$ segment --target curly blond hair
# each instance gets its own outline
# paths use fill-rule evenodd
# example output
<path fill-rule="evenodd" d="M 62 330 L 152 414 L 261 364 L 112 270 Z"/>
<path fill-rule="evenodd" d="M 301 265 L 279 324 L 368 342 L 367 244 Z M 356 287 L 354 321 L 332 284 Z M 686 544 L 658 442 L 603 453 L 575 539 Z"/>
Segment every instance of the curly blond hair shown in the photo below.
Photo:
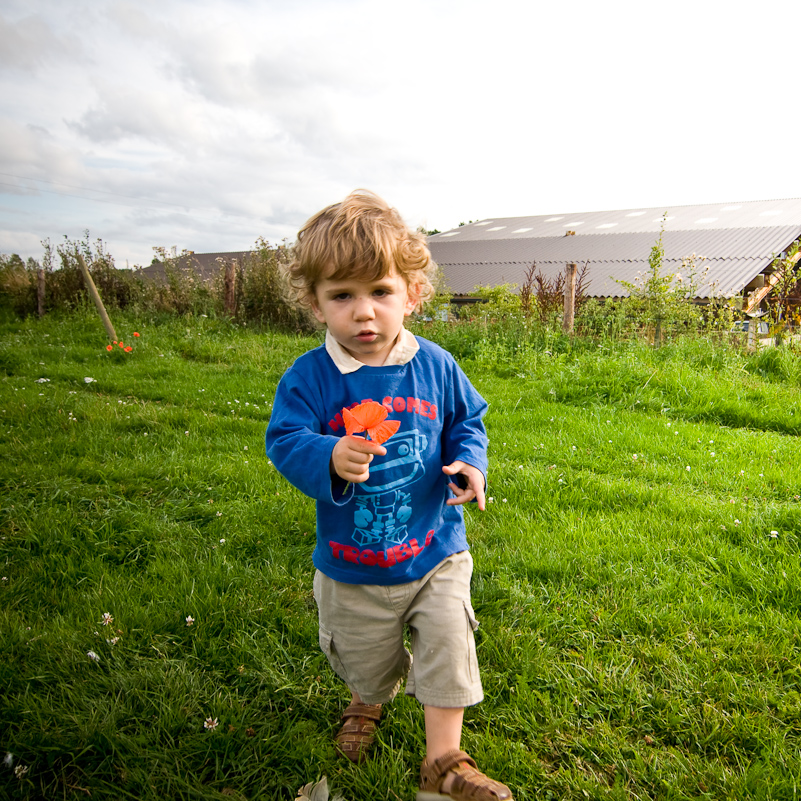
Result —
<path fill-rule="evenodd" d="M 423 233 L 409 230 L 397 211 L 374 193 L 361 189 L 351 193 L 341 202 L 329 206 L 312 216 L 299 231 L 294 250 L 294 257 L 287 269 L 287 278 L 292 299 L 308 308 L 314 299 L 316 286 L 321 279 L 340 280 L 351 278 L 366 281 L 380 280 L 390 274 L 394 268 L 406 281 L 410 296 L 417 299 L 418 305 L 430 299 L 435 293 L 431 280 L 437 269 L 432 259 Z"/>

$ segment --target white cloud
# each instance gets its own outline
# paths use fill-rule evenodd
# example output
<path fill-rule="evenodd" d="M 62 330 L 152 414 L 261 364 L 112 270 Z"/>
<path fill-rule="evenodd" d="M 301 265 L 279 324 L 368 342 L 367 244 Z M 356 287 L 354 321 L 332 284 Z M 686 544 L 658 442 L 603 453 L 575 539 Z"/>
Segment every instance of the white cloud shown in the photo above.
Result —
<path fill-rule="evenodd" d="M 83 50 L 79 39 L 73 35 L 61 36 L 38 15 L 31 15 L 14 21 L 0 15 L 0 69 L 9 69 L 32 73 L 36 72 L 39 67 L 63 60 L 80 62 L 84 60 Z"/>
<path fill-rule="evenodd" d="M 788 196 L 798 194 L 790 171 L 796 148 L 785 100 L 795 90 L 793 52 L 773 46 L 768 57 L 754 56 L 756 45 L 779 36 L 772 0 L 748 12 L 677 0 L 667 8 L 630 0 L 542 4 L 498 0 L 494 3 L 409 0 L 401 7 L 364 0 L 262 0 L 139 0 L 135 3 L 116 0 L 38 0 L 33 15 L 27 0 L 5 0 L 0 22 L 1 252 L 47 237 L 80 236 L 85 228 L 105 240 L 118 261 L 149 262 L 154 244 L 201 250 L 246 249 L 261 235 L 273 241 L 290 237 L 310 214 L 356 187 L 373 188 L 401 210 L 410 224 L 446 229 L 464 219 Z M 782 28 L 801 20 L 801 9 L 783 7 Z M 777 119 L 768 145 L 764 119 Z"/>

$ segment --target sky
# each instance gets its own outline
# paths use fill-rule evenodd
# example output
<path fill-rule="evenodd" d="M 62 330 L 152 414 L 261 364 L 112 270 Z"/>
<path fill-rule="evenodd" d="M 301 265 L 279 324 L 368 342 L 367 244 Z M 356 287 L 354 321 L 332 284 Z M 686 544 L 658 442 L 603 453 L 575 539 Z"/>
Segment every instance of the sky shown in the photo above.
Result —
<path fill-rule="evenodd" d="M 0 0 L 0 252 L 41 259 L 44 241 L 100 239 L 119 267 L 150 264 L 156 246 L 206 252 L 247 250 L 261 237 L 271 243 L 292 240 L 309 216 L 358 188 L 372 189 L 397 208 L 412 228 L 448 230 L 462 222 L 490 218 L 800 197 L 796 173 L 799 148 L 798 49 L 793 39 L 801 21 L 801 3 L 772 0 L 743 4 L 711 0 L 627 0 L 542 2 L 538 0 L 224 0 Z"/>

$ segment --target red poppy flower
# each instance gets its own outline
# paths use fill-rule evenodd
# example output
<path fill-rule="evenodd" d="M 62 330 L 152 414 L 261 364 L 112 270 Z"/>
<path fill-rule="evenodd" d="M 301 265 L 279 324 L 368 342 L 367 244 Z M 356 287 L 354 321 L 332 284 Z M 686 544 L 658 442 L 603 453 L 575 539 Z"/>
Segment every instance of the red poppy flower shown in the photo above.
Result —
<path fill-rule="evenodd" d="M 113 348 L 114 347 L 110 344 L 106 346 L 107 351 L 111 351 Z"/>
<path fill-rule="evenodd" d="M 127 346 L 124 348 L 125 352 L 130 352 L 132 351 L 132 347 L 131 346 Z"/>
<path fill-rule="evenodd" d="M 138 337 L 140 337 L 140 334 L 137 332 L 133 332 L 133 336 Z"/>
<path fill-rule="evenodd" d="M 342 415 L 347 434 L 352 435 L 356 433 L 366 432 L 370 440 L 379 444 L 383 443 L 396 433 L 400 426 L 400 421 L 394 420 L 387 421 L 388 410 L 376 401 L 368 401 L 350 409 L 343 408 Z"/>
<path fill-rule="evenodd" d="M 118 344 L 120 348 L 124 348 L 124 344 L 121 340 Z"/>

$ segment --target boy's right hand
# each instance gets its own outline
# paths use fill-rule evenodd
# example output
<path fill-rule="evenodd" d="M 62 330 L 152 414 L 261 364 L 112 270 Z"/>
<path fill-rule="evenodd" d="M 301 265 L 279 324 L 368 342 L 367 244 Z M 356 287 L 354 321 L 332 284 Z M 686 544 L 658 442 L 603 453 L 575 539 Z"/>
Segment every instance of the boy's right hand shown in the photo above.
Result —
<path fill-rule="evenodd" d="M 331 454 L 330 471 L 349 483 L 363 483 L 369 479 L 369 464 L 375 455 L 384 455 L 387 451 L 383 446 L 361 437 L 351 436 L 340 437 Z"/>

